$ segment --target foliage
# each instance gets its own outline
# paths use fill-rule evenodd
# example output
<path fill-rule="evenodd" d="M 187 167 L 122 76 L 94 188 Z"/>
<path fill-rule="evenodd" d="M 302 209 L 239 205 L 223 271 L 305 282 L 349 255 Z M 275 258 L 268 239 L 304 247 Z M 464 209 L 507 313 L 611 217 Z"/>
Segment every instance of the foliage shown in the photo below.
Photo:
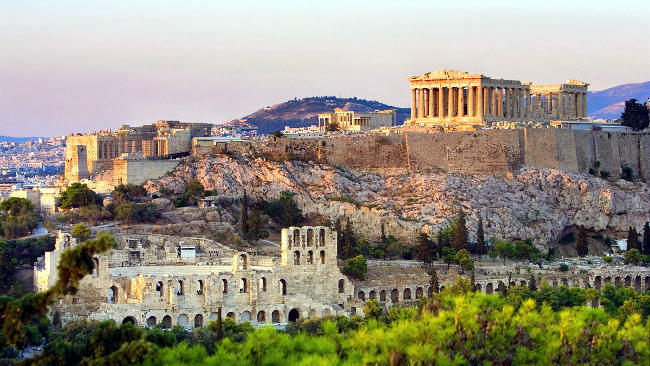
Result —
<path fill-rule="evenodd" d="M 560 263 L 558 269 L 562 272 L 567 272 L 569 268 L 567 263 Z"/>
<path fill-rule="evenodd" d="M 302 212 L 298 207 L 293 198 L 294 193 L 287 191 L 283 191 L 278 200 L 271 201 L 262 203 L 262 209 L 265 214 L 272 218 L 275 222 L 280 223 L 283 227 L 296 226 L 302 223 L 304 219 Z"/>
<path fill-rule="evenodd" d="M 40 217 L 33 204 L 27 199 L 15 197 L 11 197 L 0 202 L 0 237 L 12 239 L 28 235 L 37 227 Z"/>
<path fill-rule="evenodd" d="M 358 209 L 361 205 L 361 203 L 354 199 L 348 196 L 337 196 L 339 197 L 334 197 L 329 200 L 334 201 L 349 203 L 355 205 Z"/>
<path fill-rule="evenodd" d="M 367 319 L 379 319 L 383 317 L 384 313 L 384 311 L 382 307 L 379 302 L 375 299 L 370 299 L 365 302 L 365 306 L 363 310 L 364 314 Z"/>
<path fill-rule="evenodd" d="M 503 260 L 505 265 L 507 258 L 514 259 L 517 253 L 515 246 L 511 242 L 501 241 L 493 238 L 492 242 L 495 243 L 494 247 L 496 252 Z"/>
<path fill-rule="evenodd" d="M 277 130 L 273 132 L 272 137 L 274 141 L 275 141 L 280 138 L 284 137 L 284 135 L 281 131 Z"/>
<path fill-rule="evenodd" d="M 463 271 L 468 270 L 473 270 L 474 268 L 474 260 L 470 258 L 470 256 L 469 252 L 465 249 L 462 249 L 456 253 L 455 258 L 455 262 L 460 266 Z"/>
<path fill-rule="evenodd" d="M 456 253 L 457 253 L 455 249 L 451 247 L 443 247 L 442 250 L 442 257 L 444 262 L 448 264 L 448 269 L 451 263 L 455 263 L 456 259 Z"/>
<path fill-rule="evenodd" d="M 127 202 L 118 206 L 115 210 L 115 219 L 127 223 L 152 223 L 162 216 L 159 209 L 155 204 L 147 203 L 140 204 L 136 203 Z"/>
<path fill-rule="evenodd" d="M 43 237 L 21 239 L 5 241 L 0 240 L 0 293 L 3 294 L 11 292 L 18 295 L 19 293 L 14 282 L 14 276 L 19 265 L 33 265 L 39 256 L 42 256 L 44 252 L 53 250 L 55 245 L 55 239 L 50 236 L 41 236 Z"/>
<path fill-rule="evenodd" d="M 172 201 L 175 207 L 183 207 L 191 205 L 196 205 L 198 199 L 205 196 L 205 191 L 204 187 L 198 179 L 194 178 L 188 181 L 184 193 L 180 195 L 173 198 Z"/>
<path fill-rule="evenodd" d="M 247 235 L 248 233 L 248 226 L 249 222 L 248 217 L 248 201 L 247 194 L 244 190 L 244 193 L 242 197 L 241 206 L 241 213 L 240 218 L 241 228 L 242 234 Z"/>
<path fill-rule="evenodd" d="M 63 209 L 68 209 L 100 204 L 100 197 L 85 184 L 74 182 L 63 191 L 62 190 L 60 197 L 60 207 Z"/>
<path fill-rule="evenodd" d="M 603 258 L 602 258 L 605 263 L 611 263 L 613 261 L 613 257 L 611 256 L 603 256 Z"/>
<path fill-rule="evenodd" d="M 116 186 L 111 193 L 111 196 L 118 202 L 133 201 L 146 196 L 147 192 L 142 185 L 126 184 L 127 185 L 121 184 Z"/>
<path fill-rule="evenodd" d="M 251 214 L 248 218 L 247 229 L 247 233 L 245 233 L 246 238 L 252 240 L 257 240 L 267 238 L 270 234 L 264 229 L 262 217 L 262 212 L 259 204 L 253 205 L 253 207 Z"/>
<path fill-rule="evenodd" d="M 638 235 L 635 228 L 631 226 L 630 226 L 628 231 L 627 246 L 627 250 L 634 249 L 640 250 L 641 249 L 641 245 L 639 241 Z"/>
<path fill-rule="evenodd" d="M 77 239 L 78 242 L 82 242 L 86 240 L 90 237 L 92 231 L 88 228 L 82 223 L 78 223 L 71 228 L 70 234 Z"/>
<path fill-rule="evenodd" d="M 624 255 L 625 263 L 628 264 L 632 264 L 636 265 L 646 260 L 645 256 L 641 254 L 639 250 L 635 248 L 632 248 L 627 250 Z"/>
<path fill-rule="evenodd" d="M 95 223 L 100 221 L 112 219 L 116 205 L 112 203 L 105 209 L 98 205 L 91 205 L 64 212 L 60 212 L 55 215 L 55 222 L 62 224 L 74 224 L 82 222 L 87 223 Z"/>
<path fill-rule="evenodd" d="M 367 272 L 367 260 L 363 255 L 359 255 L 353 258 L 348 259 L 346 266 L 343 268 L 342 272 L 347 275 L 360 280 L 364 280 Z"/>
<path fill-rule="evenodd" d="M 586 236 L 586 232 L 584 227 L 580 226 L 577 238 L 576 245 L 577 252 L 578 256 L 586 256 L 588 253 L 588 246 L 586 240 L 587 240 Z"/>
<path fill-rule="evenodd" d="M 647 107 L 641 103 L 637 103 L 637 99 L 631 99 L 625 102 L 625 108 L 621 116 L 621 125 L 625 126 L 630 127 L 635 131 L 639 131 L 644 129 L 648 127 L 649 123 L 649 115 Z"/>
<path fill-rule="evenodd" d="M 482 217 L 479 217 L 477 232 L 477 254 L 482 255 L 487 254 L 488 250 L 488 247 L 486 246 L 484 230 Z"/>
<path fill-rule="evenodd" d="M 468 249 L 468 234 L 466 224 L 466 219 L 465 214 L 461 209 L 457 218 L 457 223 L 454 234 L 453 239 L 453 245 L 456 250 L 459 251 L 463 249 Z"/>
<path fill-rule="evenodd" d="M 417 243 L 416 258 L 421 261 L 427 264 L 431 264 L 434 260 L 436 255 L 437 249 L 434 241 L 430 239 L 426 233 L 422 232 L 417 236 Z"/>
<path fill-rule="evenodd" d="M 646 222 L 644 226 L 643 233 L 642 248 L 642 253 L 645 255 L 650 255 L 650 223 Z"/>

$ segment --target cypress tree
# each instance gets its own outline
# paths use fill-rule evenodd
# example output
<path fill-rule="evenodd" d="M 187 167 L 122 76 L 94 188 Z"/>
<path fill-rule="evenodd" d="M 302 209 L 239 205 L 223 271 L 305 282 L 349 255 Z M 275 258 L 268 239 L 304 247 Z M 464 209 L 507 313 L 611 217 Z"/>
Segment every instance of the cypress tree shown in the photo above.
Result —
<path fill-rule="evenodd" d="M 531 276 L 529 282 L 528 287 L 530 291 L 537 291 L 536 281 L 534 275 L 531 274 Z"/>
<path fill-rule="evenodd" d="M 439 283 L 436 270 L 434 269 L 436 268 L 432 268 L 430 274 L 431 274 L 430 281 L 430 285 L 432 289 L 432 292 L 437 293 L 439 293 L 439 289 L 440 289 Z"/>
<path fill-rule="evenodd" d="M 585 228 L 581 226 L 579 230 L 576 243 L 576 247 L 578 256 L 584 256 L 588 254 L 588 248 L 586 240 L 586 233 Z"/>
<path fill-rule="evenodd" d="M 244 190 L 243 199 L 242 197 L 241 218 L 241 229 L 243 234 L 246 235 L 248 232 L 248 210 L 247 195 L 245 191 Z"/>
<path fill-rule="evenodd" d="M 638 237 L 638 235 L 634 227 L 630 226 L 628 232 L 627 244 L 627 248 L 628 252 L 631 249 L 635 249 L 639 250 L 640 248 L 640 243 Z"/>
<path fill-rule="evenodd" d="M 417 243 L 418 243 L 416 256 L 419 260 L 427 264 L 431 264 L 433 262 L 435 255 L 435 250 L 433 242 L 426 233 L 423 232 L 418 235 Z"/>
<path fill-rule="evenodd" d="M 644 226 L 643 235 L 643 243 L 642 253 L 645 255 L 650 255 L 650 223 L 646 222 Z"/>
<path fill-rule="evenodd" d="M 218 308 L 217 319 L 217 340 L 222 340 L 223 338 L 223 332 L 222 313 L 222 308 L 220 307 Z"/>
<path fill-rule="evenodd" d="M 472 288 L 472 291 L 474 291 L 476 290 L 475 277 L 475 270 L 473 267 L 472 270 L 470 280 Z"/>
<path fill-rule="evenodd" d="M 478 252 L 481 256 L 487 253 L 487 249 L 485 245 L 485 237 L 484 233 L 482 217 L 479 217 L 477 233 Z"/>
<path fill-rule="evenodd" d="M 464 212 L 461 209 L 458 216 L 457 225 L 453 240 L 453 244 L 454 248 L 458 251 L 462 249 L 468 249 L 468 235 L 466 225 L 466 220 Z"/>

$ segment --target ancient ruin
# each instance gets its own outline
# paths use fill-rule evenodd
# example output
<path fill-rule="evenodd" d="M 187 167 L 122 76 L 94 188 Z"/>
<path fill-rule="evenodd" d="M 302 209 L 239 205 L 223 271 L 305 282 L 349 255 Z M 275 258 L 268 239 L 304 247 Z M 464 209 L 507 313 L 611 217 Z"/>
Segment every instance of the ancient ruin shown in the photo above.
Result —
<path fill-rule="evenodd" d="M 318 130 L 322 132 L 327 131 L 331 124 L 335 123 L 341 130 L 362 132 L 385 127 L 391 127 L 396 125 L 396 109 L 378 110 L 368 113 L 359 113 L 354 111 L 344 110 L 336 107 L 333 113 L 328 113 L 318 114 Z"/>
<path fill-rule="evenodd" d="M 515 80 L 495 79 L 479 74 L 474 74 L 453 70 L 440 69 L 423 75 L 409 77 L 411 93 L 411 119 L 404 124 L 419 126 L 454 126 L 460 129 L 469 129 L 478 126 L 487 126 L 496 121 L 529 121 L 548 122 L 552 120 L 575 120 L 587 117 L 587 91 L 588 83 L 569 79 L 566 83 L 553 85 L 536 85 Z"/>

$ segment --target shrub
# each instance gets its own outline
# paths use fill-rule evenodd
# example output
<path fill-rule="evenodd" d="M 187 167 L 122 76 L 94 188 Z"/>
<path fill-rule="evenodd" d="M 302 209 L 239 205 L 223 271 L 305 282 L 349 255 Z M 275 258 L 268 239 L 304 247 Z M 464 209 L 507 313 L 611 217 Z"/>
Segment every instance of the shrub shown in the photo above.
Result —
<path fill-rule="evenodd" d="M 340 196 L 332 198 L 331 197 L 331 201 L 345 202 L 348 203 L 355 205 L 358 209 L 361 205 L 360 202 L 359 202 L 352 198 L 347 196 Z"/>
<path fill-rule="evenodd" d="M 128 223 L 144 223 L 153 222 L 161 216 L 159 209 L 153 204 L 123 203 L 115 209 L 115 219 L 121 221 Z"/>
<path fill-rule="evenodd" d="M 563 272 L 564 272 L 568 271 L 569 267 L 567 263 L 561 263 L 559 266 L 559 270 Z"/>
<path fill-rule="evenodd" d="M 93 191 L 89 189 L 87 185 L 75 182 L 62 191 L 60 197 L 60 207 L 63 209 L 67 209 L 83 207 L 100 204 L 100 197 Z"/>
<path fill-rule="evenodd" d="M 366 258 L 362 255 L 355 256 L 357 257 L 349 259 L 346 265 L 343 269 L 343 273 L 352 277 L 360 280 L 364 280 L 367 272 L 367 262 Z"/>

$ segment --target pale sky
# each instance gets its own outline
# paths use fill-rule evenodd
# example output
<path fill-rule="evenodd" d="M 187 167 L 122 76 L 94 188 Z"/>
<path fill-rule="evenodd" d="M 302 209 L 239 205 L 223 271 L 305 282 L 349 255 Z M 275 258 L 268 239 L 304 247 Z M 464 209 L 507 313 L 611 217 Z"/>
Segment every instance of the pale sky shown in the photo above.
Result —
<path fill-rule="evenodd" d="M 650 1 L 525 1 L 331 1 L 116 1 L 58 1 L 0 0 L 0 135 L 27 136 L 47 136 L 114 128 L 124 123 L 135 125 L 162 119 L 202 122 L 225 122 L 288 99 L 320 95 L 353 96 L 405 107 L 411 102 L 406 77 L 446 67 L 494 77 L 541 83 L 558 83 L 570 78 L 590 82 L 590 90 L 598 90 L 624 83 L 650 81 Z"/>

